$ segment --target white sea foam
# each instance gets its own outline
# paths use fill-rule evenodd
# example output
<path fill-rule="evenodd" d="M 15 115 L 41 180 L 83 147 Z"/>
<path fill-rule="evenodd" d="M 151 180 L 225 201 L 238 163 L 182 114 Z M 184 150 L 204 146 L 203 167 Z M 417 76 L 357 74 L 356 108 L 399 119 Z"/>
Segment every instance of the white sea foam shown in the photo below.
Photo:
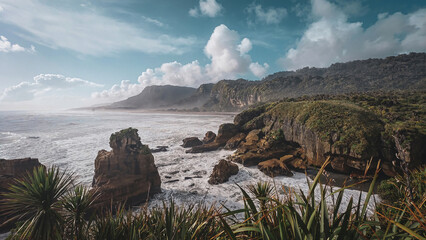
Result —
<path fill-rule="evenodd" d="M 173 199 L 179 204 L 185 204 L 189 202 L 198 202 L 223 204 L 232 209 L 242 207 L 242 196 L 237 184 L 243 187 L 259 181 L 273 181 L 255 168 L 239 166 L 241 170 L 226 183 L 218 185 L 211 185 L 206 182 L 214 166 L 221 159 L 233 152 L 223 150 L 199 154 L 186 154 L 185 149 L 180 146 L 183 138 L 191 136 L 202 138 L 206 131 L 216 131 L 221 123 L 232 122 L 233 116 L 227 115 L 207 115 L 185 114 L 151 113 L 59 113 L 41 114 L 0 112 L 0 158 L 10 159 L 28 157 L 39 158 L 40 162 L 48 166 L 55 165 L 75 172 L 80 182 L 86 185 L 91 185 L 94 169 L 94 160 L 99 150 L 104 149 L 110 149 L 108 145 L 110 134 L 123 128 L 132 127 L 139 129 L 139 134 L 143 143 L 153 147 L 160 145 L 169 145 L 169 151 L 165 152 L 154 153 L 155 161 L 161 176 L 162 184 L 162 193 L 155 196 L 151 201 L 151 205 L 161 204 L 163 200 Z M 295 173 L 293 177 L 277 177 L 273 179 L 275 185 L 289 187 L 307 192 L 308 188 L 305 175 L 301 173 Z M 343 201 L 348 203 L 351 196 L 358 200 L 359 191 L 353 190 L 346 190 Z M 174 182 L 167 182 L 172 180 L 179 180 Z M 370 209 L 374 208 L 371 202 Z"/>

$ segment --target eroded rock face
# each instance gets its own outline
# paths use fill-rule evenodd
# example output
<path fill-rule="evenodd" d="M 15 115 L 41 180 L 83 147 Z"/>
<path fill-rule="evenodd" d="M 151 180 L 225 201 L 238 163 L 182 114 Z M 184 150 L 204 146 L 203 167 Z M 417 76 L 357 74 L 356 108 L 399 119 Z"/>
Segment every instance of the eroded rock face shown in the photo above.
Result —
<path fill-rule="evenodd" d="M 95 160 L 95 173 L 92 186 L 99 189 L 100 196 L 97 202 L 97 206 L 110 206 L 112 201 L 113 204 L 126 201 L 126 205 L 134 205 L 145 201 L 152 195 L 161 191 L 161 180 L 157 168 L 154 163 L 154 158 L 147 145 L 143 145 L 140 140 L 137 129 L 130 128 L 122 130 L 111 135 L 110 140 L 110 145 L 113 151 L 100 150 Z"/>
<path fill-rule="evenodd" d="M 20 179 L 33 171 L 35 167 L 43 166 L 38 159 L 34 158 L 25 158 L 21 159 L 14 159 L 10 160 L 0 159 L 0 200 L 4 199 L 3 198 L 2 194 L 6 193 L 11 184 L 16 180 L 14 179 Z M 7 231 L 14 227 L 16 222 L 11 222 L 6 225 L 1 225 L 9 218 L 0 214 L 0 232 Z"/>
<path fill-rule="evenodd" d="M 231 162 L 221 159 L 217 165 L 215 165 L 212 173 L 208 181 L 209 184 L 215 185 L 226 182 L 228 181 L 230 176 L 235 175 L 238 173 L 239 169 L 237 165 Z"/>
<path fill-rule="evenodd" d="M 182 147 L 187 148 L 201 145 L 204 143 L 201 141 L 196 137 L 189 137 L 187 138 L 186 138 L 182 140 L 183 142 Z"/>
<path fill-rule="evenodd" d="M 206 132 L 205 136 L 202 141 L 205 145 L 206 144 L 210 143 L 214 141 L 216 137 L 216 134 L 214 132 L 210 131 Z"/>

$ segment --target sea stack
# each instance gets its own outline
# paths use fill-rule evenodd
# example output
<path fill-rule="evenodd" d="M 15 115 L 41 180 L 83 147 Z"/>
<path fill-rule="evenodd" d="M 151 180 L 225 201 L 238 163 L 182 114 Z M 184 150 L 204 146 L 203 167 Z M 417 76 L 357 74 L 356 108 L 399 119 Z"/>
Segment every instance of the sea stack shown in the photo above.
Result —
<path fill-rule="evenodd" d="M 100 150 L 95 160 L 95 173 L 91 187 L 97 188 L 100 194 L 96 205 L 107 206 L 114 205 L 125 202 L 127 206 L 136 205 L 146 201 L 148 197 L 161 191 L 161 180 L 157 168 L 154 163 L 154 158 L 148 146 L 142 144 L 137 129 L 129 128 L 112 134 L 110 138 L 110 146 L 113 151 Z"/>

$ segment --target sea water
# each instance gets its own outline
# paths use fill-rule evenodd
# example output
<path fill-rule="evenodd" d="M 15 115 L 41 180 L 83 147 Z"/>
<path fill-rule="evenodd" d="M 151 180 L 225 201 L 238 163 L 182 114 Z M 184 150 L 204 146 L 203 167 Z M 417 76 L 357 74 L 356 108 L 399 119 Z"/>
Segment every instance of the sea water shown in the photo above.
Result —
<path fill-rule="evenodd" d="M 308 193 L 307 177 L 302 173 L 295 172 L 294 177 L 276 177 L 272 179 L 261 172 L 255 167 L 246 167 L 238 165 L 240 169 L 238 174 L 231 177 L 228 182 L 217 185 L 208 185 L 208 180 L 214 166 L 219 160 L 227 157 L 232 151 L 221 150 L 206 153 L 192 154 L 187 154 L 181 145 L 184 138 L 193 136 L 202 139 L 207 130 L 216 132 L 220 124 L 233 121 L 233 114 L 194 114 L 151 112 L 136 113 L 122 112 L 67 112 L 45 113 L 17 112 L 0 112 L 0 158 L 8 159 L 23 158 L 27 157 L 38 158 L 41 163 L 47 166 L 55 165 L 66 171 L 73 172 L 80 183 L 90 187 L 94 173 L 94 161 L 99 150 L 103 149 L 110 150 L 109 139 L 111 133 L 130 127 L 137 128 L 143 144 L 147 144 L 151 148 L 158 146 L 168 146 L 169 150 L 164 152 L 153 153 L 156 165 L 160 174 L 162 182 L 162 193 L 156 195 L 149 201 L 151 206 L 162 204 L 162 201 L 172 199 L 179 204 L 198 203 L 224 205 L 232 210 L 243 206 L 241 192 L 238 185 L 242 187 L 261 181 L 268 181 L 274 184 L 279 190 L 283 186 Z M 343 201 L 347 203 L 352 195 L 356 201 L 361 191 L 355 190 L 346 190 Z"/>

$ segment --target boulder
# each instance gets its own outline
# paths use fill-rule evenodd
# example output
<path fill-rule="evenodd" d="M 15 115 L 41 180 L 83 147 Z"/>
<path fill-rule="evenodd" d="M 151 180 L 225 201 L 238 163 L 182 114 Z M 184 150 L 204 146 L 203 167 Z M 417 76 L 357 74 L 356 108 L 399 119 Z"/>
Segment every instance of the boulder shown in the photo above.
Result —
<path fill-rule="evenodd" d="M 209 184 L 215 185 L 226 182 L 228 181 L 230 176 L 235 175 L 238 173 L 239 169 L 237 165 L 223 159 L 222 158 L 217 165 L 215 165 L 212 173 L 208 181 Z"/>
<path fill-rule="evenodd" d="M 183 142 L 182 147 L 187 148 L 201 145 L 204 143 L 201 141 L 196 137 L 189 137 L 187 138 L 186 138 L 182 140 Z"/>
<path fill-rule="evenodd" d="M 126 202 L 126 205 L 135 205 L 145 201 L 150 196 L 161 191 L 161 181 L 160 176 L 154 163 L 154 158 L 147 145 L 143 145 L 140 140 L 137 129 L 129 128 L 112 134 L 110 138 L 110 145 L 113 151 L 100 150 L 95 160 L 95 174 L 91 186 L 98 189 L 100 196 L 95 205 L 98 207 L 111 206 L 120 203 Z"/>
<path fill-rule="evenodd" d="M 282 175 L 291 177 L 293 174 L 286 165 L 286 164 L 276 158 L 265 161 L 261 162 L 258 165 L 258 169 L 267 175 L 271 177 Z"/>
<path fill-rule="evenodd" d="M 237 148 L 241 142 L 245 139 L 246 135 L 247 134 L 241 133 L 239 133 L 233 137 L 229 140 L 227 142 L 224 148 L 225 149 L 229 150 L 233 150 Z"/>
<path fill-rule="evenodd" d="M 10 185 L 14 183 L 15 179 L 21 179 L 29 173 L 31 173 L 35 167 L 43 166 L 38 159 L 34 158 L 25 158 L 21 159 L 12 159 L 10 160 L 0 159 L 0 202 L 3 198 L 3 194 L 7 192 Z M 15 226 L 16 221 L 11 221 L 6 224 L 3 224 L 12 216 L 2 216 L 0 210 L 0 233 L 8 231 Z"/>
<path fill-rule="evenodd" d="M 216 134 L 214 132 L 210 131 L 206 132 L 205 136 L 202 141 L 205 145 L 206 144 L 210 143 L 214 141 L 216 137 Z"/>
<path fill-rule="evenodd" d="M 238 127 L 235 125 L 231 123 L 226 123 L 219 126 L 218 134 L 214 141 L 216 143 L 220 144 L 224 146 L 229 139 L 230 139 L 238 133 L 239 133 Z"/>

